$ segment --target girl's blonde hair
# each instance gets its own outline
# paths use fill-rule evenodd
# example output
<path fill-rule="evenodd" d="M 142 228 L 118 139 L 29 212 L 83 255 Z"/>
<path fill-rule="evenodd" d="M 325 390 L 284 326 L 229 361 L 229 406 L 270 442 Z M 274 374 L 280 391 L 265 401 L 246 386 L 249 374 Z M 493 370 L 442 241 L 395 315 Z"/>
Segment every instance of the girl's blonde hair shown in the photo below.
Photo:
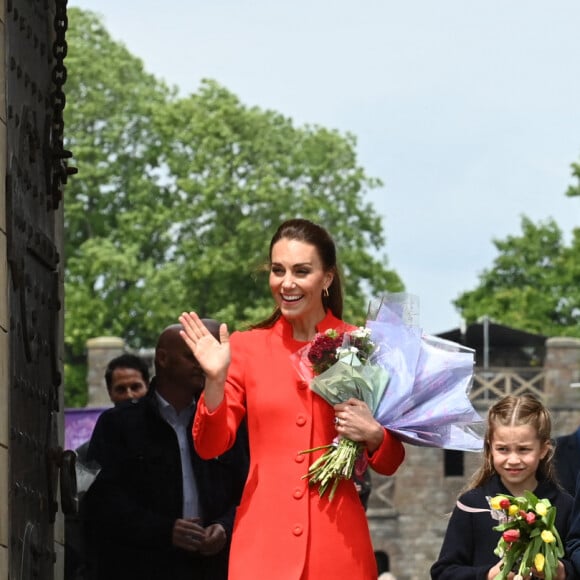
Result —
<path fill-rule="evenodd" d="M 496 473 L 492 460 L 491 445 L 496 428 L 514 426 L 529 425 L 534 429 L 541 444 L 548 446 L 548 451 L 539 464 L 537 471 L 538 479 L 549 479 L 556 483 L 556 477 L 553 465 L 554 448 L 551 438 L 551 415 L 547 408 L 535 397 L 531 395 L 524 395 L 518 396 L 508 395 L 499 400 L 489 409 L 487 417 L 487 427 L 484 442 L 483 454 L 484 458 L 483 464 L 475 473 L 468 484 L 467 490 L 479 487 Z"/>

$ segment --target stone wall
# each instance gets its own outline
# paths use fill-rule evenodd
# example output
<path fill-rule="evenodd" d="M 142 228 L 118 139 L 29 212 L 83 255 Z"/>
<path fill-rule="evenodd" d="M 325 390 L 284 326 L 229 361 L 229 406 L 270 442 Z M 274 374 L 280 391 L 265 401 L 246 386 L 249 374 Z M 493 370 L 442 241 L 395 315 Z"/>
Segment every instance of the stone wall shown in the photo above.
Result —
<path fill-rule="evenodd" d="M 125 343 L 123 339 L 116 337 L 99 337 L 87 340 L 87 369 L 88 407 L 104 407 L 111 406 L 111 403 L 106 386 L 105 377 L 105 371 L 109 361 L 125 352 Z"/>
<path fill-rule="evenodd" d="M 551 407 L 561 409 L 580 409 L 580 339 L 565 337 L 553 337 L 546 340 L 546 356 L 544 367 L 546 374 L 546 386 L 547 402 Z"/>

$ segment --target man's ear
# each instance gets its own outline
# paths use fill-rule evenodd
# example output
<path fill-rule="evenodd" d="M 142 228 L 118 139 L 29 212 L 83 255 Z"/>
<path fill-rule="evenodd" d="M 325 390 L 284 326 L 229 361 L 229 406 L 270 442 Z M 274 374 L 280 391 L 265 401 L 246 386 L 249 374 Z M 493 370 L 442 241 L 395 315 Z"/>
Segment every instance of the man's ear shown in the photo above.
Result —
<path fill-rule="evenodd" d="M 167 360 L 167 351 L 163 348 L 159 348 L 156 353 L 156 364 L 163 368 L 166 366 Z"/>

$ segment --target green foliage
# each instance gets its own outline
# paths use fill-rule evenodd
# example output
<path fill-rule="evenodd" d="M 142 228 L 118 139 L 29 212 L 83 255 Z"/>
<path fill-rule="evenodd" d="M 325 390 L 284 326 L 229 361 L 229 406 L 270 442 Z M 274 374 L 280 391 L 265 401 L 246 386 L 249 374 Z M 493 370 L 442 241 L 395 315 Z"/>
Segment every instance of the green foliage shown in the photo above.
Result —
<path fill-rule="evenodd" d="M 232 94 L 214 82 L 204 80 L 198 93 L 181 100 L 165 110 L 165 116 L 157 118 L 160 132 L 165 131 L 169 146 L 164 160 L 171 175 L 178 176 L 172 186 L 173 199 L 180 200 L 179 221 L 174 223 L 175 249 L 174 259 L 181 264 L 181 280 L 189 280 L 188 304 L 204 313 L 220 313 L 226 304 L 230 311 L 229 319 L 243 324 L 256 319 L 249 316 L 256 307 L 269 311 L 272 307 L 265 276 L 260 276 L 260 267 L 266 262 L 269 240 L 278 224 L 285 219 L 298 216 L 309 218 L 328 227 L 335 237 L 344 271 L 348 313 L 363 313 L 366 299 L 362 284 L 367 284 L 372 292 L 400 289 L 402 285 L 396 274 L 384 267 L 386 260 L 377 261 L 369 252 L 384 245 L 380 218 L 363 198 L 364 192 L 380 184 L 376 179 L 368 178 L 356 162 L 354 137 L 318 127 L 294 127 L 291 121 L 274 112 L 246 107 Z"/>
<path fill-rule="evenodd" d="M 65 363 L 64 368 L 64 373 L 66 389 L 64 395 L 64 403 L 65 407 L 82 407 L 86 406 L 88 397 L 87 386 L 87 367 L 86 360 L 79 358 L 74 363 L 70 362 Z"/>
<path fill-rule="evenodd" d="M 364 200 L 365 194 L 381 182 L 366 175 L 357 162 L 354 137 L 316 126 L 295 127 L 292 121 L 275 112 L 244 106 L 234 94 L 212 81 L 202 81 L 199 91 L 184 98 L 145 71 L 142 63 L 122 45 L 112 40 L 95 14 L 71 7 L 69 11 L 67 105 L 65 112 L 67 145 L 73 152 L 80 173 L 67 186 L 65 210 L 66 284 L 65 342 L 70 357 L 82 355 L 87 338 L 102 335 L 122 336 L 131 347 L 152 346 L 162 328 L 176 321 L 182 310 L 191 310 L 226 321 L 232 329 L 258 320 L 270 313 L 273 306 L 264 271 L 270 237 L 283 219 L 302 216 L 326 225 L 336 240 L 345 277 L 346 317 L 358 323 L 364 315 L 369 294 L 403 289 L 402 282 L 380 254 L 384 246 L 383 225 L 372 206 Z"/>
<path fill-rule="evenodd" d="M 569 186 L 566 192 L 566 195 L 571 197 L 580 196 L 580 163 L 571 163 L 572 172 L 572 176 L 577 179 L 577 184 Z"/>
<path fill-rule="evenodd" d="M 570 247 L 564 243 L 562 232 L 552 219 L 535 225 L 529 218 L 522 217 L 522 236 L 509 236 L 504 240 L 493 240 L 499 253 L 491 269 L 485 270 L 480 276 L 478 287 L 459 296 L 454 303 L 468 323 L 476 321 L 480 316 L 487 315 L 496 322 L 524 330 L 549 336 L 580 336 L 580 229 L 575 229 Z"/>
<path fill-rule="evenodd" d="M 143 326 L 147 327 L 147 307 L 156 305 L 146 301 L 150 293 L 145 287 L 159 268 L 171 244 L 167 231 L 171 217 L 166 205 L 167 193 L 160 181 L 159 151 L 163 144 L 152 129 L 152 115 L 171 98 L 171 91 L 143 70 L 143 64 L 120 44 L 113 42 L 95 14 L 71 8 L 69 12 L 67 103 L 65 114 L 67 145 L 73 152 L 80 176 L 70 180 L 65 197 L 65 306 L 65 345 L 73 356 L 82 355 L 87 338 L 100 335 L 119 335 L 137 343 Z M 149 329 L 148 342 L 153 335 L 153 329 Z"/>

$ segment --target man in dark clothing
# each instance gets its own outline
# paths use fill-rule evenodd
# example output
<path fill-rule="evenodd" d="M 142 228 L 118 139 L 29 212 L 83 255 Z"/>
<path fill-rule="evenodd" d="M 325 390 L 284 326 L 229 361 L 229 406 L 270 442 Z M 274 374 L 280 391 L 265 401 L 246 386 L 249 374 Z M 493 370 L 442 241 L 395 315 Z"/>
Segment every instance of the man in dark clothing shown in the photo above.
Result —
<path fill-rule="evenodd" d="M 571 560 L 576 575 L 570 578 L 576 579 L 580 578 L 580 494 L 574 495 L 574 503 L 571 520 L 571 526 L 567 537 L 563 539 L 565 542 L 565 548 L 567 557 Z M 580 472 L 577 479 L 576 488 L 580 483 Z"/>
<path fill-rule="evenodd" d="M 89 445 L 89 439 L 76 448 L 76 474 L 78 490 L 78 504 L 77 513 L 65 515 L 65 543 L 64 580 L 89 580 L 90 576 L 87 570 L 86 545 L 84 518 L 84 494 L 94 479 L 98 466 L 88 461 L 87 456 Z M 125 353 L 110 360 L 105 371 L 105 381 L 110 400 L 116 406 L 128 400 L 140 398 L 146 394 L 149 383 L 149 368 L 145 360 L 135 354 Z"/>
<path fill-rule="evenodd" d="M 94 459 L 103 467 L 86 496 L 90 540 L 94 548 L 95 577 L 101 580 L 226 580 L 229 546 L 235 512 L 246 479 L 248 466 L 247 437 L 241 432 L 235 446 L 225 454 L 210 460 L 202 460 L 194 450 L 191 432 L 196 400 L 205 384 L 203 372 L 179 334 L 180 325 L 173 325 L 163 331 L 157 344 L 155 358 L 155 376 L 145 397 L 122 404 L 102 414 L 95 428 L 89 449 L 89 459 Z M 205 324 L 214 334 L 220 327 L 216 321 L 206 320 Z"/>
<path fill-rule="evenodd" d="M 570 434 L 558 437 L 556 441 L 554 460 L 554 465 L 558 481 L 562 486 L 570 495 L 575 496 L 577 475 L 580 473 L 580 427 L 577 430 Z"/>

